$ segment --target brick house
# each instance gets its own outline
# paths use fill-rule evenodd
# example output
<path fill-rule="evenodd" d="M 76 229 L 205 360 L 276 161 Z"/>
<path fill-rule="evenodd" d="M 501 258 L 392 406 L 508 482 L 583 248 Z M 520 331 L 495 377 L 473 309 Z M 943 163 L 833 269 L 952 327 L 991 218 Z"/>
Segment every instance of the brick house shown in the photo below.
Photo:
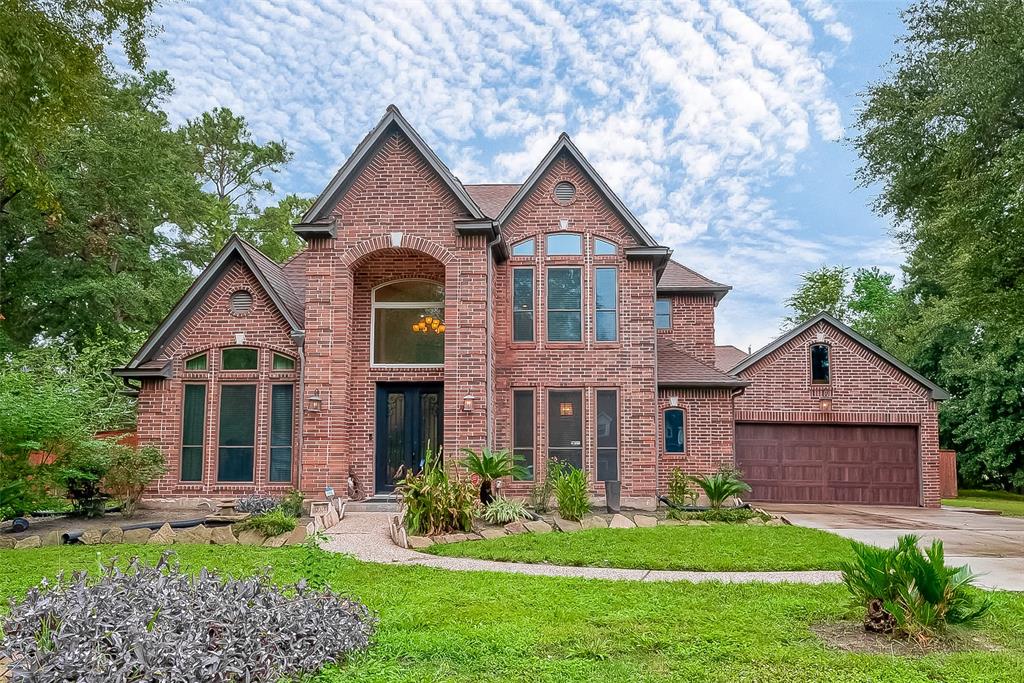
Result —
<path fill-rule="evenodd" d="M 359 495 L 387 494 L 402 467 L 420 467 L 427 449 L 444 443 L 450 455 L 460 447 L 506 447 L 521 456 L 535 480 L 544 477 L 549 457 L 587 469 L 597 495 L 603 480 L 621 480 L 624 504 L 649 505 L 663 492 L 674 466 L 695 474 L 737 463 L 750 471 L 755 498 L 938 504 L 936 402 L 942 391 L 836 322 L 822 317 L 749 357 L 736 347 L 715 347 L 715 309 L 730 289 L 670 259 L 564 133 L 523 184 L 463 185 L 393 106 L 382 120 L 358 146 L 296 227 L 308 247 L 281 266 L 238 237 L 229 241 L 129 363 L 114 372 L 137 385 L 139 440 L 163 448 L 170 470 L 150 491 L 158 496 L 218 496 L 299 488 L 313 499 L 354 485 Z M 869 464 L 829 463 L 837 443 Z M 503 488 L 509 495 L 525 495 L 533 481 L 510 481 Z M 792 444 L 802 456 L 795 468 L 786 458 Z"/>

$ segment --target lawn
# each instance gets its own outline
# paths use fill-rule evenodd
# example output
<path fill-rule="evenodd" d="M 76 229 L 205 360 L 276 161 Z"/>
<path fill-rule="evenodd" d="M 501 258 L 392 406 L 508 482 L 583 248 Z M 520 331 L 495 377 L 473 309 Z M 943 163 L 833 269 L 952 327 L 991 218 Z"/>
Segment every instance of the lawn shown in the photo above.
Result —
<path fill-rule="evenodd" d="M 498 539 L 431 546 L 428 551 L 440 555 L 505 561 L 638 569 L 715 571 L 765 571 L 839 569 L 839 563 L 853 558 L 849 541 L 826 532 L 794 526 L 769 527 L 740 524 L 722 524 L 706 526 L 665 526 L 631 529 L 597 529 L 570 533 L 526 534 L 505 537 Z"/>
<path fill-rule="evenodd" d="M 1024 517 L 1024 495 L 1001 491 L 977 490 L 960 490 L 957 499 L 943 499 L 942 503 L 949 506 L 962 507 L 969 507 L 994 510 L 998 510 L 1005 516 Z"/>
<path fill-rule="evenodd" d="M 849 614 L 846 591 L 840 586 L 626 583 L 485 573 L 450 572 L 422 567 L 375 565 L 298 548 L 268 549 L 246 547 L 184 546 L 174 548 L 187 568 L 206 566 L 242 575 L 272 563 L 280 581 L 311 575 L 361 599 L 380 615 L 380 624 L 375 646 L 366 654 L 340 667 L 331 666 L 314 679 L 319 683 L 347 681 L 691 681 L 695 682 L 774 681 L 1017 681 L 1024 664 L 1024 594 L 995 594 L 995 609 L 983 621 L 978 632 L 1002 647 L 1002 651 L 904 657 L 849 654 L 825 648 L 809 630 L 808 625 Z M 154 560 L 162 550 L 157 547 L 72 547 L 0 552 L 0 599 L 5 600 L 61 569 L 95 569 L 101 556 L 139 554 Z"/>

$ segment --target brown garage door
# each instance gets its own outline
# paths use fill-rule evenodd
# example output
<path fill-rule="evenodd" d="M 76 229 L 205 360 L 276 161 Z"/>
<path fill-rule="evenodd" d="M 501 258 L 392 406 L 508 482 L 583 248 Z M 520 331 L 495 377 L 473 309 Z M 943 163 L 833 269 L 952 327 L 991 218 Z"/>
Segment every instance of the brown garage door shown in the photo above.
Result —
<path fill-rule="evenodd" d="M 890 426 L 738 423 L 736 427 L 737 465 L 752 488 L 750 500 L 781 502 L 829 502 L 890 505 L 919 505 L 917 431 L 915 427 L 894 427 Z"/>

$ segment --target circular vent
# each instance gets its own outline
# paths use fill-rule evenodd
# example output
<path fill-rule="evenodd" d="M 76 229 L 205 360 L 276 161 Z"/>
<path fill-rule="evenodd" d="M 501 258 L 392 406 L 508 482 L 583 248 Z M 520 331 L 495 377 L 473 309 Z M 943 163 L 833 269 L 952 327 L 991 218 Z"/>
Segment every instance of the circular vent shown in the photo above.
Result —
<path fill-rule="evenodd" d="M 232 293 L 230 300 L 230 310 L 233 315 L 243 315 L 249 313 L 252 307 L 252 294 L 244 290 L 240 290 Z"/>
<path fill-rule="evenodd" d="M 556 184 L 554 191 L 554 196 L 557 202 L 564 205 L 572 202 L 576 193 L 576 188 L 572 183 L 565 181 Z"/>

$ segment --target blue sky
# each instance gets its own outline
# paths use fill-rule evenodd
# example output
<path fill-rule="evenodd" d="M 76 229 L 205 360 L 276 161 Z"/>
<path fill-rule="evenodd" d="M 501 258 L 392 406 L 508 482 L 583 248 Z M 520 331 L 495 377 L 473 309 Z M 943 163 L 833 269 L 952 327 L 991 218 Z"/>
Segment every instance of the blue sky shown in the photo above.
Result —
<path fill-rule="evenodd" d="M 395 103 L 463 182 L 521 182 L 564 129 L 653 235 L 675 250 L 675 259 L 735 288 L 718 309 L 718 342 L 758 348 L 778 334 L 785 311 L 782 301 L 793 291 L 801 272 L 826 264 L 877 265 L 895 271 L 904 257 L 889 234 L 890 225 L 870 212 L 871 192 L 855 187 L 856 155 L 847 143 L 861 90 L 880 77 L 902 27 L 897 14 L 904 3 L 867 1 L 830 3 L 826 0 L 648 0 L 642 3 L 580 2 L 328 2 L 324 0 L 253 2 L 191 0 L 167 3 L 156 15 L 164 31 L 150 41 L 150 68 L 168 70 L 177 88 L 167 108 L 176 124 L 218 105 L 246 116 L 258 138 L 285 139 L 296 158 L 274 181 L 280 192 L 316 195 L 389 103 Z"/>

